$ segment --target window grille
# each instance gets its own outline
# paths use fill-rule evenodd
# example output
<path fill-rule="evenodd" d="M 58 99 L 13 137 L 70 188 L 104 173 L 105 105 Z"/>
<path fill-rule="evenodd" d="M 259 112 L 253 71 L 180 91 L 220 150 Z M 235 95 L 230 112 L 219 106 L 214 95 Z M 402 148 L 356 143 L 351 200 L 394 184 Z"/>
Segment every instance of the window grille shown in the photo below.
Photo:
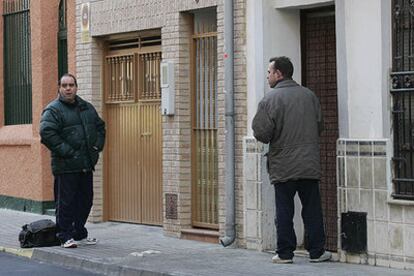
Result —
<path fill-rule="evenodd" d="M 58 77 L 60 78 L 63 74 L 68 73 L 68 65 L 67 32 L 67 11 L 66 0 L 61 0 L 59 6 L 59 20 L 58 43 Z"/>
<path fill-rule="evenodd" d="M 159 35 L 154 35 L 150 36 L 139 36 L 133 37 L 126 39 L 121 39 L 110 41 L 108 47 L 110 51 L 121 50 L 129 49 L 146 47 L 151 46 L 157 46 L 161 45 L 161 36 Z"/>
<path fill-rule="evenodd" d="M 218 152 L 217 129 L 218 123 L 217 100 L 217 36 L 216 15 L 214 11 L 195 13 L 194 20 L 193 49 L 194 49 L 193 74 L 193 127 L 193 160 L 192 164 L 193 168 L 193 192 L 192 196 L 193 206 L 192 213 L 193 217 L 192 224 L 197 227 L 218 229 Z"/>
<path fill-rule="evenodd" d="M 161 39 L 160 30 L 154 30 L 144 32 L 134 33 L 130 33 L 126 35 L 115 35 L 108 37 L 107 45 L 108 55 L 105 59 L 105 97 L 106 103 L 132 103 L 143 100 L 152 101 L 161 99 L 160 75 L 161 51 Z"/>
<path fill-rule="evenodd" d="M 106 79 L 107 83 L 106 84 L 106 103 L 131 102 L 135 102 L 138 100 L 160 100 L 161 96 L 160 77 L 160 72 L 161 52 L 157 51 L 156 52 L 142 53 L 143 54 L 133 53 L 106 57 L 106 71 L 108 76 Z"/>
<path fill-rule="evenodd" d="M 144 100 L 161 99 L 160 78 L 160 70 L 161 52 L 156 52 L 154 53 L 150 53 L 140 54 L 141 68 L 142 73 L 140 75 L 142 78 L 142 86 L 140 90 L 140 99 Z"/>
<path fill-rule="evenodd" d="M 137 74 L 136 70 L 137 66 L 136 64 L 137 60 L 136 54 L 127 54 L 129 55 L 116 56 L 112 56 L 106 57 L 106 71 L 108 75 L 107 80 L 107 96 L 106 101 L 107 103 L 114 102 L 131 102 L 135 101 L 136 97 L 135 89 L 136 85 L 136 81 L 135 74 Z"/>
<path fill-rule="evenodd" d="M 4 109 L 5 125 L 29 124 L 32 123 L 32 91 L 31 68 L 31 44 L 30 21 L 30 14 L 29 10 L 30 4 L 30 0 L 3 0 L 4 40 Z"/>
<path fill-rule="evenodd" d="M 414 0 L 393 0 L 393 66 L 391 76 L 391 84 L 392 106 L 394 147 L 393 166 L 394 164 L 393 177 L 394 188 L 393 197 L 396 198 L 414 200 L 414 98 Z"/>

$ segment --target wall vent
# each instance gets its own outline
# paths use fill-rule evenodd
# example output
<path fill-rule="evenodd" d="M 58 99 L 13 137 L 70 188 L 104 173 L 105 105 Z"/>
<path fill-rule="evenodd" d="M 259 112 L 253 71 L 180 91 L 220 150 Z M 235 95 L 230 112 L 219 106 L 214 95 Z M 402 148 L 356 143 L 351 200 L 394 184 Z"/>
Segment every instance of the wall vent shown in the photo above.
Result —
<path fill-rule="evenodd" d="M 351 253 L 366 253 L 367 249 L 367 212 L 347 212 L 341 214 L 341 249 Z"/>
<path fill-rule="evenodd" d="M 178 196 L 177 194 L 167 193 L 165 195 L 166 204 L 165 202 L 166 214 L 166 219 L 176 219 L 178 218 L 177 214 Z"/>
<path fill-rule="evenodd" d="M 109 42 L 109 50 L 122 50 L 127 49 L 140 48 L 150 46 L 154 46 L 161 45 L 161 36 L 157 36 L 141 37 L 137 36 L 139 37 L 125 39 L 113 40 Z"/>

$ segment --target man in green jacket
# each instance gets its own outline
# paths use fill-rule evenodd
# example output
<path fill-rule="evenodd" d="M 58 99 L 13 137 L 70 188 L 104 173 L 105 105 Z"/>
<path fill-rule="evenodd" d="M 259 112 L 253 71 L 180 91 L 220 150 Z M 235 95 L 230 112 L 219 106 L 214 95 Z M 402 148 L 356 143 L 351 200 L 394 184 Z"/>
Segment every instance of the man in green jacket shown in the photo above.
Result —
<path fill-rule="evenodd" d="M 91 104 L 77 96 L 77 80 L 72 74 L 64 74 L 58 82 L 59 88 L 58 97 L 47 105 L 42 114 L 40 125 L 41 142 L 51 151 L 52 169 L 55 178 L 54 183 L 54 188 L 56 212 L 57 236 L 61 241 L 63 248 L 75 248 L 79 245 L 85 245 L 96 244 L 97 240 L 89 237 L 85 225 L 92 206 L 93 196 L 93 171 L 105 142 L 105 124 Z"/>
<path fill-rule="evenodd" d="M 329 260 L 331 256 L 330 252 L 325 251 L 325 236 L 319 188 L 319 182 L 321 175 L 319 144 L 319 136 L 323 126 L 321 110 L 318 98 L 311 90 L 301 86 L 292 80 L 293 66 L 288 57 L 276 57 L 269 60 L 268 75 L 268 83 L 272 90 L 266 94 L 259 104 L 257 112 L 252 123 L 255 138 L 259 141 L 269 145 L 269 151 L 267 157 L 268 171 L 271 183 L 274 185 L 276 206 L 277 254 L 271 259 L 275 263 L 292 263 L 296 244 L 296 236 L 293 228 L 294 206 L 294 195 L 298 193 L 302 206 L 302 216 L 307 236 L 307 249 L 309 253 L 311 262 L 320 262 Z"/>

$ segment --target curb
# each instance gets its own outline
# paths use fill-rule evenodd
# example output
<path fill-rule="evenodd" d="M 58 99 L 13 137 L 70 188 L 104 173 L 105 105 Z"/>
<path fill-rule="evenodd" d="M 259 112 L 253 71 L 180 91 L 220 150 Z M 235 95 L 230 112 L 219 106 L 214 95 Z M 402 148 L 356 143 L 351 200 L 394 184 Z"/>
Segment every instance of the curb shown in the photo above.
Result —
<path fill-rule="evenodd" d="M 171 276 L 168 273 L 145 270 L 137 268 L 113 264 L 98 262 L 90 260 L 53 252 L 49 252 L 35 248 L 24 249 L 0 246 L 0 252 L 6 253 L 21 257 L 54 265 L 61 266 L 77 270 L 106 275 L 127 275 L 150 276 Z"/>
<path fill-rule="evenodd" d="M 2 252 L 15 255 L 18 256 L 27 258 L 31 259 L 33 255 L 34 249 L 22 249 L 7 247 L 0 246 L 0 252 Z"/>
<path fill-rule="evenodd" d="M 173 274 L 163 272 L 151 271 L 133 267 L 122 265 L 99 262 L 67 255 L 55 252 L 50 252 L 42 250 L 35 249 L 32 256 L 31 260 L 41 261 L 50 264 L 67 267 L 72 269 L 94 273 L 102 275 L 127 275 L 150 276 L 169 276 Z"/>

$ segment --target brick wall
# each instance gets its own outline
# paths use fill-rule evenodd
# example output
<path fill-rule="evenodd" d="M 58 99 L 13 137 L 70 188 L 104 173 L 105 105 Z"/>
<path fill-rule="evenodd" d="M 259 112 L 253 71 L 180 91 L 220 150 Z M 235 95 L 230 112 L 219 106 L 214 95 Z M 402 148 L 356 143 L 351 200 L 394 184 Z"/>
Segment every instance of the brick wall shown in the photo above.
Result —
<path fill-rule="evenodd" d="M 179 231 L 182 227 L 186 228 L 190 227 L 191 221 L 191 118 L 190 114 L 191 106 L 191 102 L 189 72 L 190 62 L 189 58 L 191 37 L 191 18 L 187 15 L 178 13 L 175 10 L 168 15 L 167 25 L 162 28 L 162 44 L 163 60 L 167 60 L 176 64 L 176 77 L 175 81 L 176 87 L 176 113 L 174 117 L 163 117 L 163 187 L 164 193 L 178 194 L 178 219 L 165 219 L 164 224 L 164 228 L 167 234 L 178 236 L 181 235 Z M 177 37 L 177 29 L 181 35 Z"/>
<path fill-rule="evenodd" d="M 166 219 L 164 214 L 164 229 L 167 235 L 180 236 L 180 229 L 191 227 L 191 130 L 190 61 L 189 52 L 191 39 L 191 21 L 189 11 L 209 7 L 217 7 L 218 57 L 218 101 L 219 123 L 218 137 L 219 159 L 219 225 L 222 233 L 225 221 L 224 174 L 224 155 L 225 151 L 224 136 L 225 132 L 224 116 L 225 112 L 223 56 L 224 52 L 223 0 L 204 0 L 199 2 L 187 0 L 173 1 L 167 4 L 163 1 L 134 1 L 122 2 L 106 0 L 91 2 L 91 35 L 96 36 L 155 28 L 161 28 L 162 46 L 162 57 L 164 61 L 170 61 L 175 64 L 176 106 L 175 116 L 163 117 L 163 194 L 169 194 L 178 195 L 177 209 L 178 213 L 177 219 Z M 245 32 L 245 0 L 235 0 L 234 4 L 235 42 L 235 82 L 236 162 L 236 220 L 238 232 L 238 237 L 242 238 L 243 210 L 242 192 L 243 174 L 242 168 L 243 160 L 242 140 L 246 132 L 246 89 Z M 90 1 L 77 0 L 77 61 L 76 65 L 80 86 L 80 93 L 87 99 L 92 101 L 98 109 L 102 112 L 101 87 L 101 57 L 102 53 L 101 40 L 97 37 L 87 44 L 81 44 L 79 10 L 81 3 Z M 102 166 L 99 167 L 95 175 L 95 200 L 91 218 L 98 220 L 103 219 L 102 176 Z M 245 243 L 241 239 L 240 246 Z"/>
<path fill-rule="evenodd" d="M 76 66 L 75 64 L 79 89 L 78 94 L 86 100 L 91 102 L 101 116 L 103 115 L 102 96 L 102 86 L 101 71 L 103 48 L 99 40 L 93 38 L 90 43 L 82 43 L 80 28 L 81 30 L 81 16 L 80 11 L 82 2 L 83 3 L 91 2 L 84 0 L 76 0 Z M 95 168 L 94 179 L 94 202 L 89 220 L 93 222 L 102 221 L 104 213 L 103 206 L 103 170 L 102 153 L 101 157 Z"/>

